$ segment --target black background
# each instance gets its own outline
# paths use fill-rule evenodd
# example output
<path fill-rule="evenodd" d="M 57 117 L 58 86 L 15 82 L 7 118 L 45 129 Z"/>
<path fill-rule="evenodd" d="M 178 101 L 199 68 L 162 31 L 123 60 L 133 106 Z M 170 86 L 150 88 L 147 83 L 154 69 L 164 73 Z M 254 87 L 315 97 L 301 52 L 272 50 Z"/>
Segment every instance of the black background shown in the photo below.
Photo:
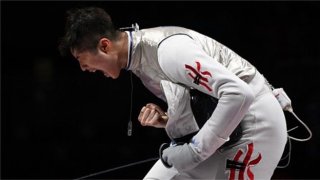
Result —
<path fill-rule="evenodd" d="M 134 123 L 133 136 L 127 137 L 126 132 L 130 109 L 130 74 L 124 70 L 118 80 L 107 79 L 101 75 L 81 71 L 76 61 L 70 57 L 60 58 L 57 48 L 59 39 L 63 34 L 66 10 L 72 7 L 81 7 L 91 5 L 99 6 L 106 9 L 110 14 L 117 27 L 129 26 L 137 21 L 141 29 L 155 26 L 172 25 L 182 26 L 193 29 L 210 36 L 229 47 L 256 66 L 263 75 L 276 87 L 283 87 L 292 100 L 294 111 L 314 132 L 312 140 L 305 142 L 292 142 L 291 162 L 286 169 L 276 169 L 273 179 L 314 179 L 320 177 L 317 171 L 320 159 L 319 136 L 320 119 L 319 102 L 319 67 L 320 42 L 319 33 L 320 3 L 315 1 L 302 2 L 256 2 L 252 1 L 244 2 L 216 2 L 204 1 L 200 2 L 178 1 L 174 2 L 164 1 L 160 2 L 144 1 L 135 2 L 131 1 L 108 2 L 62 1 L 52 2 L 30 1 L 15 2 L 1 1 L 1 177 L 5 179 L 68 179 L 77 178 L 91 173 L 158 156 L 158 146 L 169 139 L 163 130 L 149 127 L 141 127 L 137 120 L 138 112 L 143 105 L 149 102 L 159 103 L 165 109 L 165 104 L 145 89 L 137 78 L 133 76 L 134 88 L 133 95 L 132 119 Z M 93 178 L 102 178 L 141 179 L 154 162 L 149 162 L 98 176 Z M 289 129 L 298 124 L 290 113 L 286 113 Z M 306 137 L 307 133 L 300 127 L 293 135 Z"/>

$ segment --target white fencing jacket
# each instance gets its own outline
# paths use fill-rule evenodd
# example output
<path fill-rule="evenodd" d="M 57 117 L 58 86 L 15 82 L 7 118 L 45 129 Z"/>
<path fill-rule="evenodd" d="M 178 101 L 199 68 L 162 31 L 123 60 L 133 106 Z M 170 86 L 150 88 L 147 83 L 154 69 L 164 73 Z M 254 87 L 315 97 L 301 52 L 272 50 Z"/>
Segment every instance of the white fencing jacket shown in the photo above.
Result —
<path fill-rule="evenodd" d="M 142 83 L 155 95 L 168 103 L 168 109 L 167 111 L 169 119 L 166 128 L 166 132 L 170 138 L 178 138 L 199 130 L 199 131 L 193 138 L 191 144 L 198 156 L 204 160 L 214 153 L 219 147 L 227 141 L 229 136 L 241 121 L 254 99 L 254 97 L 262 87 L 264 83 L 264 78 L 262 77 L 253 84 L 251 82 L 255 77 L 258 72 L 255 67 L 227 47 L 211 38 L 191 30 L 180 27 L 157 27 L 153 28 L 127 32 L 129 36 L 129 58 L 127 70 L 130 70 L 141 79 Z M 219 99 L 218 105 L 210 118 L 203 126 L 200 130 L 195 121 L 190 106 L 188 89 L 193 88 Z"/>

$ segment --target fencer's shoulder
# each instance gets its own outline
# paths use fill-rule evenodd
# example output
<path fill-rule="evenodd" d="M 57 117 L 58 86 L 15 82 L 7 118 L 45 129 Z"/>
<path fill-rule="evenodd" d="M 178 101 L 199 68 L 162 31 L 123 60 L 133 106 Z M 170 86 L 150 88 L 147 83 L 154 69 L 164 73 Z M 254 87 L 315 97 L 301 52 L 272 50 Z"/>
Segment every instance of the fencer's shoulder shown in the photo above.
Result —
<path fill-rule="evenodd" d="M 144 34 L 163 34 L 164 36 L 168 36 L 174 34 L 189 34 L 195 32 L 192 30 L 184 27 L 176 26 L 157 26 L 159 27 L 154 27 L 141 29 L 141 32 Z"/>
<path fill-rule="evenodd" d="M 191 36 L 187 34 L 181 33 L 179 34 L 174 34 L 170 36 L 167 37 L 160 42 L 158 48 L 159 46 L 159 50 L 160 49 L 172 52 L 176 52 L 180 50 L 183 52 L 183 51 L 188 50 L 190 45 L 193 44 L 194 44 L 194 40 L 192 36 Z"/>
<path fill-rule="evenodd" d="M 187 30 L 191 30 L 185 27 L 178 26 L 172 25 L 162 25 L 164 26 L 149 27 L 143 28 L 139 30 L 144 31 L 150 31 L 163 30 L 170 29 L 168 30 L 173 29 Z"/>

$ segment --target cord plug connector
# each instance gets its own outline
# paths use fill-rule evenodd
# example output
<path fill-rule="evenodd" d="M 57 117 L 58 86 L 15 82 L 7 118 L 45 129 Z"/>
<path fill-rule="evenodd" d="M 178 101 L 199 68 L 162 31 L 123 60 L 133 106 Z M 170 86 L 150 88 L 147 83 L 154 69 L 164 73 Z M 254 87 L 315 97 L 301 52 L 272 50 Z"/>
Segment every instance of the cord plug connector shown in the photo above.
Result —
<path fill-rule="evenodd" d="M 283 110 L 290 111 L 288 112 L 293 112 L 293 108 L 292 107 L 290 98 L 288 96 L 283 89 L 284 88 L 276 88 L 278 89 L 273 89 L 273 93 L 274 95 L 277 99 Z"/>

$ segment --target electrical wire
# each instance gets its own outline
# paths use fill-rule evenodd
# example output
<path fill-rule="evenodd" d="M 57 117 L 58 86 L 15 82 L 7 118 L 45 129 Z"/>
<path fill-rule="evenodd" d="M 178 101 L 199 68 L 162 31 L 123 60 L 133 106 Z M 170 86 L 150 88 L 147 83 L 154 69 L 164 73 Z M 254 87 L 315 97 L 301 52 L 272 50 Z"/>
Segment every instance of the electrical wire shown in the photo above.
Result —
<path fill-rule="evenodd" d="M 128 136 L 132 136 L 132 110 L 133 106 L 132 108 L 133 104 L 133 84 L 132 73 L 130 70 L 129 74 L 130 72 L 130 82 L 131 86 L 130 99 L 130 107 L 129 120 L 127 130 L 127 134 Z"/>
<path fill-rule="evenodd" d="M 297 119 L 298 123 L 299 122 L 303 125 L 308 132 L 309 133 L 309 137 L 302 139 L 294 137 L 289 135 L 289 138 L 294 140 L 297 141 L 303 142 L 306 141 L 310 140 L 312 137 L 312 132 L 308 126 L 293 112 L 292 108 L 287 110 Z M 290 130 L 288 132 L 293 130 L 297 128 L 297 126 L 294 128 L 293 128 Z"/>
<path fill-rule="evenodd" d="M 111 172 L 125 168 L 141 164 L 157 160 L 160 158 L 158 157 L 154 158 L 151 158 L 140 161 L 135 162 L 120 166 L 113 168 L 112 168 L 98 172 L 83 176 L 79 178 L 74 179 L 76 180 L 80 180 L 95 176 L 96 176 L 107 173 Z"/>

